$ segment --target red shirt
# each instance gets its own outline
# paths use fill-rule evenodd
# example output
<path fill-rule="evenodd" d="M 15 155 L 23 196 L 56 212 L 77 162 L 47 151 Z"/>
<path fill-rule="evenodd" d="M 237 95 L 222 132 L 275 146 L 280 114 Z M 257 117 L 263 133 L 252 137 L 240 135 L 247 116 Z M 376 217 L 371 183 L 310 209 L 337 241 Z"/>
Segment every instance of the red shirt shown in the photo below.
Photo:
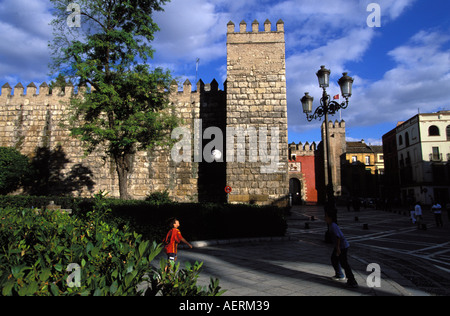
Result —
<path fill-rule="evenodd" d="M 165 248 L 164 246 L 164 248 L 166 253 L 172 253 L 176 254 L 178 245 L 181 241 L 183 238 L 179 229 L 173 228 L 168 233 L 164 241 Z"/>

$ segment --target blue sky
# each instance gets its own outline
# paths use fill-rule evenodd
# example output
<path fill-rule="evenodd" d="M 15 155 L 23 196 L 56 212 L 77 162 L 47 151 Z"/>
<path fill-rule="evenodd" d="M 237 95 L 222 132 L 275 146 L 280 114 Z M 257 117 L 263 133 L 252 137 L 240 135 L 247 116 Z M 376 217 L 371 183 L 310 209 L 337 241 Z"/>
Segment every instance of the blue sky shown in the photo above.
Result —
<path fill-rule="evenodd" d="M 153 43 L 156 52 L 152 64 L 170 69 L 175 77 L 182 83 L 187 79 L 194 83 L 196 76 L 196 59 L 200 58 L 199 77 L 205 82 L 210 82 L 215 78 L 221 86 L 226 78 L 226 25 L 231 20 L 237 25 L 244 19 L 249 26 L 255 18 L 262 25 L 267 18 L 274 24 L 281 18 L 285 23 L 288 107 L 289 129 L 289 142 L 320 141 L 320 121 L 308 123 L 301 109 L 300 99 L 306 91 L 315 97 L 314 108 L 318 105 L 321 94 L 315 74 L 322 64 L 332 71 L 329 95 L 339 94 L 337 81 L 345 70 L 355 79 L 353 94 L 348 108 L 340 113 L 346 122 L 348 140 L 364 140 L 368 143 L 381 144 L 381 136 L 396 126 L 397 121 L 407 120 L 418 112 L 424 113 L 450 109 L 450 20 L 448 16 L 450 5 L 448 0 L 262 0 L 173 0 L 165 6 L 165 12 L 155 14 L 155 19 L 161 29 Z M 44 81 L 50 82 L 48 75 L 49 52 L 47 45 L 52 36 L 50 6 L 49 0 L 0 0 L 0 86 L 7 82 L 14 87 L 19 81 L 25 86 L 32 81 L 38 85 Z M 367 20 L 369 14 L 366 7 L 371 3 L 377 3 L 381 10 L 381 27 L 368 27 Z M 340 120 L 339 114 L 331 119 Z"/>

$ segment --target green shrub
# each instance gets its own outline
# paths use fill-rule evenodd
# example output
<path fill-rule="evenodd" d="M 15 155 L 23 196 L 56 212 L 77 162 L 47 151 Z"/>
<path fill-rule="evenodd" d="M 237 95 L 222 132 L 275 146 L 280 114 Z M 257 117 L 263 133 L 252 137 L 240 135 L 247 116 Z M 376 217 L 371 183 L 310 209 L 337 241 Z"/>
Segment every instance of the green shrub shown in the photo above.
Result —
<path fill-rule="evenodd" d="M 29 159 L 14 148 L 0 147 L 0 194 L 7 194 L 16 190 L 31 173 L 31 168 L 30 164 Z"/>
<path fill-rule="evenodd" d="M 148 296 L 154 295 L 159 292 L 164 296 L 220 296 L 226 292 L 226 290 L 221 290 L 218 279 L 211 278 L 208 288 L 197 285 L 197 281 L 203 263 L 195 262 L 194 266 L 187 262 L 185 264 L 187 269 L 181 270 L 180 267 L 180 263 L 174 265 L 173 271 L 166 271 L 167 260 L 160 260 L 160 269 L 153 269 L 152 277 L 148 278 L 151 285 L 145 295 Z"/>
<path fill-rule="evenodd" d="M 168 191 L 165 191 L 161 192 L 155 192 L 151 194 L 147 197 L 145 201 L 150 202 L 157 205 L 162 204 L 168 204 L 172 203 L 172 201 L 169 195 L 169 193 Z"/>
<path fill-rule="evenodd" d="M 110 211 L 102 196 L 98 195 L 95 200 L 95 207 L 87 214 L 85 220 L 53 211 L 35 212 L 37 210 L 12 208 L 0 209 L 0 294 L 4 296 L 21 295 L 58 296 L 81 295 L 108 296 L 141 295 L 144 290 L 137 292 L 137 287 L 147 277 L 154 280 L 158 270 L 150 270 L 150 262 L 161 252 L 161 245 L 143 239 L 141 235 L 131 231 L 126 224 L 120 229 L 104 221 Z M 182 283 L 186 275 L 189 280 L 195 280 L 196 269 L 173 275 L 174 283 L 155 284 L 155 289 L 151 288 L 149 293 L 172 293 L 170 286 Z M 81 278 L 80 287 L 73 287 L 69 282 L 73 270 L 65 271 L 73 263 L 78 264 Z M 219 294 L 217 279 L 208 289 L 198 291 L 196 295 Z M 157 275 L 164 275 L 162 271 Z"/>
<path fill-rule="evenodd" d="M 75 294 L 84 295 L 136 295 L 136 286 L 141 280 L 150 262 L 160 251 L 160 246 L 142 240 L 142 236 L 127 230 L 123 232 L 105 223 L 94 218 L 88 222 L 84 223 L 79 220 L 73 220 L 68 215 L 47 211 L 37 214 L 32 210 L 24 210 L 7 209 L 1 211 L 1 222 L 0 237 L 2 245 L 2 250 L 0 254 L 0 282 L 2 290 L 2 295 L 71 295 Z M 65 269 L 72 263 L 78 263 L 81 267 L 82 286 L 78 288 L 70 288 L 66 281 L 70 274 Z"/>

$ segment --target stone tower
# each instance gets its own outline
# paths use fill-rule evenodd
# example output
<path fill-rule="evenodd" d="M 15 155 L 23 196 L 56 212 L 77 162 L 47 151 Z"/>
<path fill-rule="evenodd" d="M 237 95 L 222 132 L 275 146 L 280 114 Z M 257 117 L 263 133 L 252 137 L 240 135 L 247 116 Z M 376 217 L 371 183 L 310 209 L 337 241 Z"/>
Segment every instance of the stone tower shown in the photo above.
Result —
<path fill-rule="evenodd" d="M 346 140 L 345 121 L 338 122 L 337 119 L 334 123 L 331 121 L 328 122 L 329 134 L 329 140 L 326 140 L 325 126 L 326 122 L 323 122 L 321 130 L 322 132 L 323 152 L 324 170 L 324 174 L 325 186 L 328 182 L 327 163 L 326 144 L 325 142 L 329 141 L 330 149 L 330 163 L 332 171 L 333 185 L 334 196 L 342 196 L 341 165 L 341 159 L 345 159 L 344 155 L 346 151 Z"/>
<path fill-rule="evenodd" d="M 232 21 L 228 23 L 227 41 L 227 93 L 226 116 L 227 130 L 227 155 L 226 182 L 233 190 L 228 199 L 230 203 L 284 204 L 289 192 L 288 169 L 287 101 L 286 94 L 286 78 L 284 22 L 280 20 L 276 26 L 276 30 L 272 31 L 271 22 L 267 20 L 264 24 L 264 31 L 260 31 L 258 21 L 253 21 L 251 31 L 247 32 L 247 25 L 244 20 L 239 24 L 239 31 L 235 32 L 235 25 Z"/>

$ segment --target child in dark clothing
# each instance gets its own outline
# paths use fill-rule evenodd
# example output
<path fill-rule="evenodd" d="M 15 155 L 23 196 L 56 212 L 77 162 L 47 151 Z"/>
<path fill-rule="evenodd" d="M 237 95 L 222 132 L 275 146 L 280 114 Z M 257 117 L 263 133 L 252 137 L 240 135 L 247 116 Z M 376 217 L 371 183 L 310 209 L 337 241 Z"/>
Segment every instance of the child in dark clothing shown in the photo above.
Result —
<path fill-rule="evenodd" d="M 329 226 L 329 230 L 330 234 L 334 247 L 334 249 L 331 258 L 331 262 L 336 274 L 335 275 L 335 279 L 345 279 L 340 268 L 341 267 L 344 269 L 347 280 L 347 286 L 354 288 L 358 288 L 358 285 L 350 266 L 348 263 L 348 259 L 347 256 L 348 252 L 349 244 L 346 239 L 339 227 L 336 223 L 336 218 L 335 213 L 326 211 L 325 216 L 325 220 Z"/>

